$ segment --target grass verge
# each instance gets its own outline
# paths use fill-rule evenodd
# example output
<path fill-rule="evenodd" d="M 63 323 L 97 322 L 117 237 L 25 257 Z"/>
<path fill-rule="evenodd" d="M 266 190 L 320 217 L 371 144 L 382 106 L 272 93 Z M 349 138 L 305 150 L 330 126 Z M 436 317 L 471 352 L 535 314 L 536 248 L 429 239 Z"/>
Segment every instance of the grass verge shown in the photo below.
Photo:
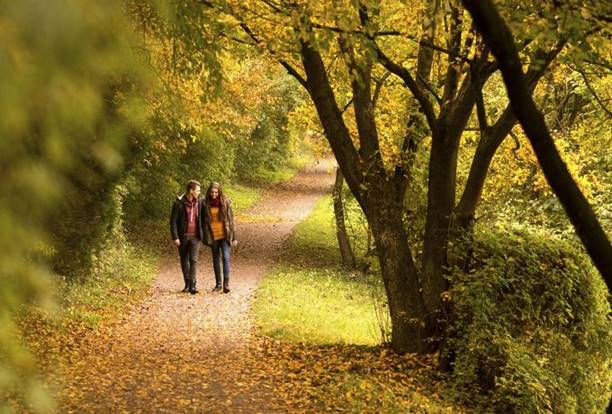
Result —
<path fill-rule="evenodd" d="M 288 241 L 283 264 L 268 274 L 259 285 L 253 305 L 253 314 L 261 334 L 284 340 L 317 344 L 377 345 L 386 340 L 388 328 L 388 316 L 382 283 L 379 275 L 355 272 L 342 268 L 337 245 L 332 201 L 329 195 L 320 198 L 309 215 L 297 225 L 292 236 Z M 354 213 L 347 216 L 347 223 L 355 254 L 359 261 L 363 261 L 367 245 L 365 228 L 361 223 L 361 216 Z"/>
<path fill-rule="evenodd" d="M 262 188 L 256 188 L 237 183 L 232 183 L 224 186 L 224 191 L 232 200 L 232 206 L 235 213 L 239 213 L 254 205 L 260 198 L 262 192 Z"/>
<path fill-rule="evenodd" d="M 135 247 L 123 240 L 119 242 L 114 240 L 106 245 L 95 258 L 91 273 L 84 281 L 59 279 L 55 280 L 56 306 L 52 309 L 40 309 L 26 308 L 20 320 L 22 331 L 27 334 L 28 342 L 38 356 L 49 353 L 53 347 L 52 343 L 60 343 L 63 336 L 76 336 L 83 332 L 96 329 L 99 325 L 114 320 L 128 308 L 141 301 L 146 295 L 155 276 L 158 260 L 151 250 Z"/>
<path fill-rule="evenodd" d="M 260 336 L 264 342 L 266 354 L 274 357 L 261 359 L 273 376 L 277 376 L 278 392 L 298 407 L 305 407 L 316 412 L 333 412 L 356 413 L 369 412 L 392 413 L 460 413 L 471 411 L 456 401 L 450 379 L 438 370 L 432 357 L 409 354 L 401 356 L 393 353 L 385 343 L 389 341 L 390 324 L 382 282 L 379 273 L 357 273 L 341 268 L 336 238 L 331 197 L 327 196 L 320 199 L 309 216 L 297 226 L 293 235 L 287 243 L 284 263 L 266 275 L 258 287 L 251 311 Z M 358 261 L 363 261 L 367 246 L 366 230 L 361 221 L 360 213 L 350 209 L 347 224 Z"/>
<path fill-rule="evenodd" d="M 302 264 L 311 267 L 332 267 L 337 269 L 341 264 L 341 259 L 338 247 L 332 200 L 331 195 L 327 195 L 318 200 L 310 214 L 296 226 L 294 233 L 288 242 L 286 260 L 290 264 Z M 365 255 L 367 250 L 367 232 L 361 212 L 356 210 L 356 202 L 347 202 L 346 228 L 350 238 L 354 254 L 358 262 L 366 261 Z"/>
<path fill-rule="evenodd" d="M 380 301 L 374 299 L 380 295 L 380 284 L 376 277 L 370 276 L 348 274 L 339 270 L 309 269 L 294 267 L 282 267 L 266 277 L 259 286 L 253 308 L 257 324 L 261 333 L 270 337 L 286 339 L 296 342 L 305 342 L 315 344 L 336 344 L 340 343 L 364 345 L 376 345 L 382 341 L 376 307 Z"/>

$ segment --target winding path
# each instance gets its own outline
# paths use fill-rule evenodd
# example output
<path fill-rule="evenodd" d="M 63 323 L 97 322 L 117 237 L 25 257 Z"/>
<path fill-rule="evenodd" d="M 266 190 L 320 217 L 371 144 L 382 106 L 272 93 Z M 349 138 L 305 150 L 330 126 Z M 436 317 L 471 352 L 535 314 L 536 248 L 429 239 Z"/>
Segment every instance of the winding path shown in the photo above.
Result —
<path fill-rule="evenodd" d="M 195 296 L 179 293 L 183 283 L 177 257 L 164 258 L 149 297 L 137 308 L 117 323 L 92 335 L 83 342 L 77 358 L 67 361 L 64 367 L 65 384 L 60 392 L 62 403 L 61 412 L 138 413 L 175 413 L 186 412 L 209 413 L 263 413 L 291 411 L 264 372 L 257 371 L 251 361 L 274 357 L 265 353 L 265 347 L 260 346 L 262 339 L 255 336 L 248 311 L 258 280 L 277 263 L 283 244 L 290 235 L 295 225 L 309 213 L 318 198 L 329 191 L 333 181 L 329 161 L 299 172 L 292 180 L 265 191 L 257 204 L 237 217 L 238 245 L 232 254 L 231 294 L 211 293 L 214 282 L 209 249 L 202 248 L 198 273 L 198 287 L 201 293 Z"/>

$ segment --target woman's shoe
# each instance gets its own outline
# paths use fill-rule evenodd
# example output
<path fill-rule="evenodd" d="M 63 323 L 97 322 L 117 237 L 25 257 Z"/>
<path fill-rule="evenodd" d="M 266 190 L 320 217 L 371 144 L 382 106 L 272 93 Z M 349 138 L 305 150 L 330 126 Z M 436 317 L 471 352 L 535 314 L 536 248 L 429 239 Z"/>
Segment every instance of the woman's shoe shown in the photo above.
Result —
<path fill-rule="evenodd" d="M 222 291 L 222 287 L 220 286 L 215 286 L 212 290 L 213 292 L 217 292 Z"/>
<path fill-rule="evenodd" d="M 223 293 L 228 293 L 230 292 L 230 288 L 228 287 L 224 287 L 223 289 Z"/>

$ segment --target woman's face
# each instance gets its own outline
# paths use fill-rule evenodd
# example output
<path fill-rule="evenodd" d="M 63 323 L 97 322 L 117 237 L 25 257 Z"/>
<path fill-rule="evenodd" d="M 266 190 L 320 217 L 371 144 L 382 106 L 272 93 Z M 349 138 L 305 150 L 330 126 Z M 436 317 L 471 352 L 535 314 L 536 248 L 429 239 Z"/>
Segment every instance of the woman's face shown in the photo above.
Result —
<path fill-rule="evenodd" d="M 219 192 L 217 188 L 212 188 L 210 192 L 212 200 L 213 199 L 217 199 L 219 195 Z"/>

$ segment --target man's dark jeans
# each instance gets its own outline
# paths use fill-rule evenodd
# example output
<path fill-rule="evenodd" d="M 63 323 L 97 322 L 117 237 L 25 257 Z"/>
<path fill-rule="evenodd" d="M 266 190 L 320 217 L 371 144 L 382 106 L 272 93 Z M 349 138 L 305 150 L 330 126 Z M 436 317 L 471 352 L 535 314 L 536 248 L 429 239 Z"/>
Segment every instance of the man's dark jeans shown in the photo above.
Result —
<path fill-rule="evenodd" d="M 185 283 L 185 287 L 190 290 L 196 290 L 196 276 L 198 256 L 199 255 L 200 239 L 185 237 L 181 242 L 180 246 L 178 247 L 182 271 Z"/>
<path fill-rule="evenodd" d="M 231 245 L 224 239 L 220 240 L 215 240 L 211 246 L 213 259 L 213 267 L 215 275 L 216 287 L 221 287 L 221 270 L 220 268 L 221 260 L 223 260 L 223 288 L 229 288 L 230 270 L 230 261 Z"/>

